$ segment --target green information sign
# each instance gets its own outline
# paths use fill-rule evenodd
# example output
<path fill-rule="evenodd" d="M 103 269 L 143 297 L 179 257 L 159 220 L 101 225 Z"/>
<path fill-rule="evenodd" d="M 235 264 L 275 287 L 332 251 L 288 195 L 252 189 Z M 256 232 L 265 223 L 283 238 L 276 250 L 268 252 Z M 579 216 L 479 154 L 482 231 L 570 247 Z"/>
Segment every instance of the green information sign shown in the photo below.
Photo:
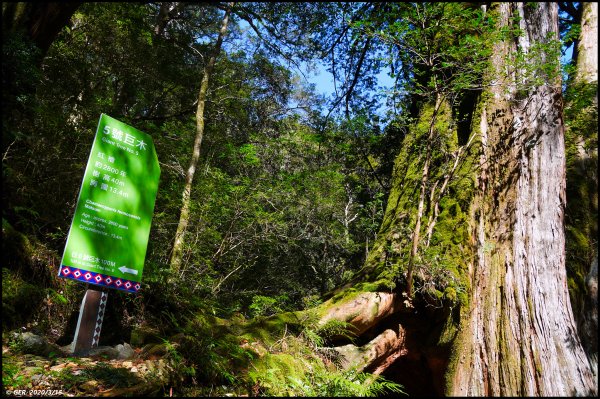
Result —
<path fill-rule="evenodd" d="M 141 286 L 141 280 L 160 172 L 156 151 L 150 136 L 102 113 L 88 162 L 58 276 L 101 286 L 137 293 Z"/>

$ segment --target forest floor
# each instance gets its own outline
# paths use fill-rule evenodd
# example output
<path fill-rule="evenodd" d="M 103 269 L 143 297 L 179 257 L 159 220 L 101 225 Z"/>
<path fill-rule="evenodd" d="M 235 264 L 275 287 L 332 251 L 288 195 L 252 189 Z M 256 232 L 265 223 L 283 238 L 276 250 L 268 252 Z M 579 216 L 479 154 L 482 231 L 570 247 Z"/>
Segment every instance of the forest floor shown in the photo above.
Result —
<path fill-rule="evenodd" d="M 176 360 L 168 355 L 150 355 L 140 348 L 136 348 L 132 357 L 128 359 L 110 359 L 105 355 L 85 357 L 75 357 L 52 353 L 47 356 L 21 353 L 7 342 L 2 343 L 2 366 L 3 396 L 105 397 L 126 396 L 199 396 L 209 395 L 200 387 L 182 389 L 183 373 Z M 225 386 L 210 392 L 211 396 L 241 396 L 228 391 Z"/>
<path fill-rule="evenodd" d="M 156 383 L 161 381 L 168 382 L 165 377 L 172 373 L 172 366 L 164 359 L 144 359 L 139 357 L 140 349 L 136 350 L 136 356 L 131 359 L 107 359 L 103 356 L 87 357 L 60 357 L 52 354 L 48 357 L 16 353 L 8 346 L 2 345 L 3 387 L 6 396 L 116 396 L 158 393 L 168 387 Z M 154 380 L 150 385 L 148 380 Z"/>

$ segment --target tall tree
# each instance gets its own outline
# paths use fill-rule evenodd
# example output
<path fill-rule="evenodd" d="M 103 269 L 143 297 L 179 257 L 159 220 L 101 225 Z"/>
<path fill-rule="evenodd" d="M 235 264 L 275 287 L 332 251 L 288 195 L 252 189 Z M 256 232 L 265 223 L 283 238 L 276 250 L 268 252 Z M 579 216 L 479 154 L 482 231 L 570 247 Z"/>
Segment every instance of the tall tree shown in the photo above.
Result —
<path fill-rule="evenodd" d="M 565 112 L 566 125 L 567 171 L 566 244 L 567 268 L 573 308 L 584 348 L 592 365 L 592 369 L 597 377 L 598 329 L 597 277 L 598 207 L 597 147 L 598 139 L 598 121 L 597 98 L 598 92 L 597 73 L 598 54 L 597 37 L 598 4 L 587 2 L 580 5 L 579 19 L 573 22 L 579 24 L 579 34 L 574 43 L 578 54 L 575 64 L 575 69 L 567 81 Z"/>
<path fill-rule="evenodd" d="M 557 4 L 553 3 L 502 3 L 484 13 L 496 19 L 501 40 L 495 42 L 490 58 L 491 68 L 479 69 L 485 76 L 480 103 L 471 102 L 473 138 L 478 150 L 460 161 L 457 167 L 442 156 L 435 163 L 447 170 L 425 187 L 433 193 L 444 185 L 445 175 L 449 176 L 449 197 L 439 202 L 441 212 L 436 213 L 435 195 L 424 197 L 430 202 L 426 212 L 441 219 L 433 227 L 431 237 L 419 244 L 423 254 L 415 265 L 421 272 L 415 282 L 417 296 L 412 304 L 403 297 L 408 287 L 406 254 L 411 255 L 422 187 L 424 161 L 410 162 L 427 149 L 422 145 L 439 146 L 455 134 L 456 114 L 440 109 L 437 116 L 421 101 L 418 121 L 403 142 L 403 150 L 396 160 L 391 193 L 377 243 L 354 285 L 359 295 L 340 292 L 322 306 L 323 321 L 337 319 L 350 323 L 361 338 L 377 336 L 359 348 L 351 343 L 335 348 L 350 364 L 380 373 L 395 362 L 405 365 L 404 372 L 421 356 L 426 359 L 428 372 L 434 375 L 435 393 L 451 395 L 521 395 L 544 396 L 594 395 L 597 389 L 590 364 L 581 345 L 569 299 L 565 262 L 564 210 L 565 204 L 565 151 L 560 78 Z M 408 72 L 417 78 L 413 87 L 419 94 L 436 87 L 430 79 L 434 70 L 444 79 L 462 74 L 464 63 L 445 59 L 427 71 L 417 67 Z M 453 310 L 445 314 L 445 326 L 431 325 L 425 343 L 421 332 L 416 332 L 413 323 L 430 306 L 443 307 L 452 302 Z M 466 57 L 473 53 L 478 45 L 472 37 L 462 42 Z M 426 35 L 448 19 L 443 11 L 433 26 L 422 25 Z M 427 141 L 430 123 L 437 119 L 435 141 Z M 454 33 L 454 26 L 434 37 L 438 43 Z M 462 317 L 458 330 L 451 327 L 458 314 Z M 451 341 L 451 352 L 445 352 L 445 343 Z M 455 89 L 466 83 L 458 79 Z M 408 24 L 409 29 L 417 31 L 417 26 Z M 473 23 L 483 16 L 473 15 Z M 433 319 L 440 314 L 430 310 Z M 449 53 L 441 51 L 437 58 Z"/>
<path fill-rule="evenodd" d="M 594 2 L 583 2 L 582 16 L 579 40 L 577 44 L 578 52 L 576 79 L 588 83 L 597 82 L 598 66 L 598 43 L 595 39 L 598 29 L 598 4 Z"/>
<path fill-rule="evenodd" d="M 492 60 L 497 74 L 493 79 L 498 83 L 489 88 L 490 97 L 483 106 L 480 129 L 482 148 L 475 215 L 475 231 L 477 254 L 472 273 L 471 311 L 465 318 L 455 346 L 456 357 L 451 369 L 449 395 L 488 395 L 549 396 L 592 395 L 597 392 L 589 362 L 582 348 L 577 332 L 567 289 L 564 246 L 565 168 L 564 135 L 561 92 L 556 70 L 557 55 L 550 42 L 558 35 L 557 7 L 555 3 L 538 3 L 534 5 L 519 3 L 502 3 L 498 6 L 499 22 L 505 27 L 517 24 L 524 34 L 498 44 Z M 551 66 L 554 70 L 544 70 L 541 66 Z M 528 61 L 510 63 L 510 59 Z M 526 66 L 537 65 L 532 71 Z M 500 72 L 509 69 L 508 76 Z"/>
<path fill-rule="evenodd" d="M 204 115 L 210 79 L 212 73 L 215 67 L 216 59 L 220 53 L 222 44 L 227 31 L 230 14 L 234 4 L 230 2 L 223 17 L 217 39 L 213 50 L 208 61 L 203 68 L 203 73 L 198 98 L 198 102 L 196 112 L 196 132 L 191 159 L 186 173 L 184 189 L 182 195 L 182 204 L 180 217 L 173 246 L 170 262 L 171 269 L 177 272 L 180 270 L 182 261 L 182 247 L 184 240 L 184 236 L 189 220 L 190 205 L 192 185 L 198 162 L 200 155 L 200 150 L 205 128 L 205 124 Z"/>

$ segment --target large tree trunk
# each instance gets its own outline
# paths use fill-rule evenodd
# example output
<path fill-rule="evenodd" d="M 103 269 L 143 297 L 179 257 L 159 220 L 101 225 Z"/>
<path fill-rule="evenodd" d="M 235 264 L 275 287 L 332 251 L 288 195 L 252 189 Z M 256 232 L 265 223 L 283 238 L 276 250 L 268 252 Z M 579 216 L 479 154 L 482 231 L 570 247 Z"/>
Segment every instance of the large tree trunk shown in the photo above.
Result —
<path fill-rule="evenodd" d="M 325 329 L 330 322 L 345 322 L 356 338 L 352 341 L 342 335 L 329 338 L 330 348 L 320 348 L 344 367 L 382 374 L 404 385 L 410 395 L 493 396 L 564 396 L 597 394 L 596 380 L 579 338 L 567 288 L 564 223 L 566 162 L 560 74 L 550 40 L 558 34 L 557 3 L 502 3 L 497 6 L 500 28 L 516 23 L 524 35 L 497 44 L 492 57 L 491 85 L 476 108 L 480 115 L 466 146 L 459 147 L 450 107 L 445 105 L 439 111 L 430 103 L 422 107 L 419 118 L 403 142 L 395 164 L 392 186 L 380 232 L 364 266 L 353 282 L 335 292 L 316 309 L 320 319 L 319 328 Z M 432 119 L 439 137 L 437 152 L 442 151 L 444 141 L 454 154 L 434 163 L 426 160 L 434 154 L 409 150 L 431 136 Z M 416 266 L 414 243 L 420 240 L 413 227 L 428 215 L 427 242 L 419 246 L 422 257 Z M 415 296 L 408 295 L 411 279 L 406 270 L 415 267 Z M 526 63 L 510 62 L 525 54 Z M 427 196 L 423 190 L 427 181 L 431 182 Z M 432 257 L 426 250 L 438 246 Z"/>
<path fill-rule="evenodd" d="M 524 34 L 513 42 L 506 41 L 497 46 L 493 62 L 499 74 L 491 89 L 492 98 L 486 102 L 481 122 L 482 148 L 478 194 L 474 213 L 477 242 L 477 257 L 472 274 L 471 311 L 463 321 L 455 346 L 456 356 L 449 370 L 450 385 L 448 395 L 549 396 L 591 395 L 597 392 L 589 362 L 581 346 L 570 304 L 565 267 L 565 239 L 563 222 L 565 202 L 565 155 L 560 84 L 556 77 L 543 86 L 518 87 L 529 79 L 518 66 L 509 76 L 502 76 L 507 67 L 505 57 L 513 55 L 518 51 L 530 52 L 534 43 L 545 43 L 550 34 L 558 34 L 556 3 L 537 3 L 533 6 L 516 3 L 503 3 L 498 6 L 502 25 L 509 26 L 511 15 L 518 14 Z M 537 62 L 544 64 L 554 62 L 543 55 Z"/>
<path fill-rule="evenodd" d="M 173 271 L 179 271 L 181 267 L 184 236 L 189 220 L 189 215 L 191 196 L 192 184 L 200 154 L 200 149 L 204 133 L 204 113 L 210 77 L 213 71 L 215 65 L 216 59 L 220 52 L 221 46 L 227 30 L 229 16 L 233 5 L 231 3 L 224 15 L 218 37 L 212 54 L 208 62 L 204 67 L 202 80 L 198 97 L 198 102 L 196 114 L 196 135 L 191 160 L 187 170 L 184 189 L 182 195 L 182 207 L 170 261 L 170 266 Z"/>
<path fill-rule="evenodd" d="M 466 396 L 549 396 L 594 395 L 597 391 L 592 369 L 580 342 L 567 288 L 564 221 L 566 169 L 561 87 L 558 68 L 550 77 L 546 68 L 535 71 L 546 83 L 532 80 L 523 65 L 507 63 L 520 51 L 538 56 L 526 66 L 559 64 L 547 53 L 549 36 L 558 32 L 556 3 L 540 3 L 527 6 L 521 3 L 503 3 L 498 6 L 502 26 L 509 26 L 517 14 L 523 36 L 497 44 L 492 61 L 495 67 L 490 88 L 479 107 L 481 114 L 476 140 L 479 151 L 479 166 L 462 168 L 462 180 L 466 180 L 465 170 L 476 170 L 477 180 L 471 207 L 471 251 L 465 241 L 459 243 L 465 266 L 458 265 L 470 282 L 470 299 L 460 300 L 462 309 L 452 311 L 427 304 L 423 286 L 414 302 L 403 296 L 404 286 L 384 292 L 390 273 L 386 271 L 412 242 L 404 236 L 412 212 L 420 213 L 414 204 L 415 181 L 410 178 L 419 174 L 410 166 L 397 168 L 410 153 L 401 153 L 397 160 L 392 191 L 379 237 L 360 276 L 361 282 L 353 286 L 358 295 L 342 290 L 321 306 L 322 325 L 332 319 L 348 322 L 358 339 L 353 343 L 339 339 L 333 349 L 342 359 L 342 367 L 381 373 L 405 385 L 411 394 Z M 457 300 L 457 292 L 445 289 L 442 297 Z M 462 316 L 458 331 L 452 326 L 458 313 Z M 421 120 L 431 114 L 421 111 Z M 461 186 L 452 189 L 456 196 Z M 435 273 L 420 267 L 423 273 Z M 450 118 L 449 113 L 438 118 Z M 447 219 L 442 225 L 449 228 Z"/>

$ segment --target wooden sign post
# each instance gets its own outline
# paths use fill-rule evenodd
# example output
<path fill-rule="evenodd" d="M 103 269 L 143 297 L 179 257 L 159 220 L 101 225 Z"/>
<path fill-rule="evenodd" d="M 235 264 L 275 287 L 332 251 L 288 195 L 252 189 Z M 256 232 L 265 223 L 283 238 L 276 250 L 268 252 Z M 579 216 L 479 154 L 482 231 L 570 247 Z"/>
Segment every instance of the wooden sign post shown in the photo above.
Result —
<path fill-rule="evenodd" d="M 82 301 L 73 344 L 73 354 L 76 356 L 86 356 L 92 348 L 98 347 L 101 330 L 107 302 L 108 292 L 92 286 L 87 290 Z"/>

